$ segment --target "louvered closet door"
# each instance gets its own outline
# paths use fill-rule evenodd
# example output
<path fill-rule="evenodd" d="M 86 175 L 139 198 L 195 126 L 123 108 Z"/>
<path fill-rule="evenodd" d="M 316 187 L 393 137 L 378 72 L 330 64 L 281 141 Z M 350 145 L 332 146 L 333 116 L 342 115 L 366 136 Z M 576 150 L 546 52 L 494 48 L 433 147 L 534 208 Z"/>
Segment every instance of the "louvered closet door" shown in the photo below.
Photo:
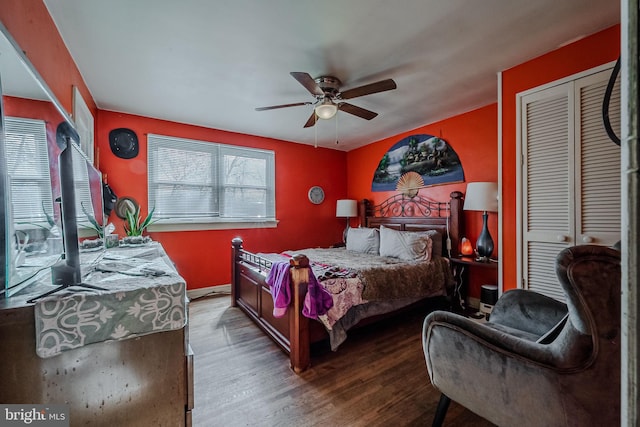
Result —
<path fill-rule="evenodd" d="M 569 107 L 572 84 L 568 83 L 526 96 L 521 99 L 522 125 L 522 155 L 522 192 L 523 236 L 522 257 L 523 287 L 540 292 L 558 299 L 563 299 L 555 271 L 555 259 L 559 251 L 573 243 L 574 228 L 573 181 L 570 177 L 574 175 L 573 160 L 573 113 Z"/>
<path fill-rule="evenodd" d="M 565 300 L 555 272 L 555 260 L 558 253 L 567 246 L 591 243 L 609 246 L 620 240 L 620 148 L 609 139 L 603 126 L 602 105 L 606 87 L 611 71 L 608 70 L 523 96 L 521 100 L 522 130 L 522 254 L 522 266 L 523 287 L 540 292 L 560 300 Z M 619 84 L 615 85 L 611 100 L 609 114 L 613 128 L 620 136 L 620 95 Z"/>
<path fill-rule="evenodd" d="M 610 246 L 620 240 L 621 212 L 621 192 L 620 147 L 609 138 L 604 127 L 602 115 L 602 103 L 611 71 L 605 71 L 576 81 L 576 108 L 579 112 L 580 120 L 576 121 L 576 135 L 579 135 L 581 143 L 576 145 L 576 158 L 580 160 L 580 168 L 576 177 L 576 244 L 591 243 Z M 618 80 L 611 95 L 609 114 L 611 124 L 616 134 L 620 137 L 620 89 Z"/>

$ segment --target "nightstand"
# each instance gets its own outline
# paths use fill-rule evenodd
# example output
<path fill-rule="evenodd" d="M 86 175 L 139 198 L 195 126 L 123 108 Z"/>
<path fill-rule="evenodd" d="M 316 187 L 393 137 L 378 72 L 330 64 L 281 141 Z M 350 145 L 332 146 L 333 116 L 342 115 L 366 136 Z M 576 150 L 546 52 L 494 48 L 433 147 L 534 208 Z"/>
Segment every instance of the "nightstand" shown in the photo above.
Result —
<path fill-rule="evenodd" d="M 465 312 L 468 308 L 468 303 L 467 299 L 468 295 L 469 279 L 469 270 L 477 268 L 492 269 L 497 270 L 498 266 L 498 262 L 494 260 L 487 262 L 481 262 L 470 256 L 449 257 L 455 281 L 455 287 L 452 299 L 452 310 L 455 312 Z"/>

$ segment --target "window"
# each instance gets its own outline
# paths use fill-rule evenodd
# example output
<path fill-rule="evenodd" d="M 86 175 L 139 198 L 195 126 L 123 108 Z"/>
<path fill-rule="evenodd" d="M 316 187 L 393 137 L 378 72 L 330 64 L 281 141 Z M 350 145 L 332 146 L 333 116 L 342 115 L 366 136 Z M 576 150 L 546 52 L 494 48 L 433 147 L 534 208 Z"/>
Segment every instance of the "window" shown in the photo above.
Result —
<path fill-rule="evenodd" d="M 41 120 L 5 117 L 5 149 L 12 207 L 13 220 L 19 226 L 31 226 L 35 225 L 48 228 L 48 222 L 53 216 L 53 204 L 51 190 L 51 183 L 45 122 Z"/>
<path fill-rule="evenodd" d="M 41 120 L 10 117 L 5 117 L 5 148 L 10 187 L 13 220 L 19 229 L 26 230 L 34 227 L 50 229 L 54 220 L 54 212 L 50 166 L 45 122 Z M 95 217 L 88 177 L 87 161 L 77 147 L 73 151 L 73 166 L 76 208 L 76 216 L 80 231 L 90 226 L 87 215 Z M 57 158 L 54 162 L 57 166 Z"/>
<path fill-rule="evenodd" d="M 275 222 L 275 190 L 274 151 L 262 150 L 148 134 L 148 173 L 149 209 L 155 208 L 154 217 L 161 224 L 204 224 L 198 228 L 206 228 L 205 224 L 261 223 L 253 226 L 264 226 Z M 157 231 L 165 228 L 156 226 L 151 228 Z"/>

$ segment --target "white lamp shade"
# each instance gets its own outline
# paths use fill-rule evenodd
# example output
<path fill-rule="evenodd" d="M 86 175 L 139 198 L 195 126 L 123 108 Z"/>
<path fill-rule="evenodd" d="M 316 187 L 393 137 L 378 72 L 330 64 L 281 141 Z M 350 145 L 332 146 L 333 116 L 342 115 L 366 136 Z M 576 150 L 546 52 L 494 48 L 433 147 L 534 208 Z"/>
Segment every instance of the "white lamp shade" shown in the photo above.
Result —
<path fill-rule="evenodd" d="M 329 119 L 335 116 L 337 112 L 338 108 L 329 98 L 325 98 L 322 103 L 315 107 L 315 112 L 317 116 L 321 119 Z"/>
<path fill-rule="evenodd" d="M 357 201 L 348 199 L 337 200 L 336 211 L 336 217 L 357 217 Z"/>
<path fill-rule="evenodd" d="M 464 205 L 464 210 L 495 212 L 498 212 L 498 187 L 496 182 L 475 182 L 467 184 Z"/>

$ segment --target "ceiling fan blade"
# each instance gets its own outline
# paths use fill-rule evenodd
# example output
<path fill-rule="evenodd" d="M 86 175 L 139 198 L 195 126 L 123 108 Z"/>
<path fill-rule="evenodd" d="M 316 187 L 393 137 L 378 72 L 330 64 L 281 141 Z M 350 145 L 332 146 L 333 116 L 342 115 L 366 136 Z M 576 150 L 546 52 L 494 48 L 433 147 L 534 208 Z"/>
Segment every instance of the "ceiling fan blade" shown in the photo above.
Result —
<path fill-rule="evenodd" d="M 307 121 L 304 126 L 304 128 L 313 127 L 318 119 L 315 113 L 315 109 Z"/>
<path fill-rule="evenodd" d="M 291 107 L 299 106 L 308 105 L 312 104 L 312 102 L 298 102 L 300 103 L 285 104 L 272 106 L 262 107 L 255 108 L 255 111 L 262 111 L 276 109 Z"/>
<path fill-rule="evenodd" d="M 397 87 L 396 83 L 391 79 L 387 79 L 374 83 L 350 89 L 340 94 L 341 99 L 350 99 L 362 96 L 385 91 L 396 89 Z"/>
<path fill-rule="evenodd" d="M 290 72 L 291 75 L 311 93 L 315 96 L 325 96 L 323 91 L 309 74 L 304 72 Z"/>
<path fill-rule="evenodd" d="M 354 105 L 347 103 L 342 102 L 338 105 L 340 110 L 362 118 L 368 120 L 375 118 L 379 114 L 374 112 Z"/>

